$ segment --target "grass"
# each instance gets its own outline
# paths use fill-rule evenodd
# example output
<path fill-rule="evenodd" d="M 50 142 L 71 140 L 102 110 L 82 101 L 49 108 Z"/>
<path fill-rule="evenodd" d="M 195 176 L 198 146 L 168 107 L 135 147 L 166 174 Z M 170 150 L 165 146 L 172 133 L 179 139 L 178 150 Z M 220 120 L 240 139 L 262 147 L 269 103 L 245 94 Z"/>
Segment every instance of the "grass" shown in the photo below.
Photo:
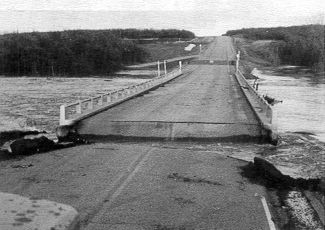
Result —
<path fill-rule="evenodd" d="M 191 51 L 186 51 L 183 49 L 191 43 L 185 42 L 181 42 L 183 43 L 155 43 L 143 44 L 139 44 L 140 47 L 146 50 L 149 55 L 146 59 L 145 63 L 146 62 L 153 62 L 159 60 L 164 60 L 177 57 L 195 55 L 199 54 L 199 46 L 194 47 Z"/>
<path fill-rule="evenodd" d="M 277 66 L 279 64 L 279 60 L 277 52 L 277 48 L 279 44 L 279 41 L 265 40 L 253 41 L 245 39 L 239 38 L 235 38 L 235 43 L 237 50 L 241 50 L 241 68 L 244 75 L 247 79 L 252 78 L 257 78 L 250 74 L 253 68 L 273 66 Z"/>

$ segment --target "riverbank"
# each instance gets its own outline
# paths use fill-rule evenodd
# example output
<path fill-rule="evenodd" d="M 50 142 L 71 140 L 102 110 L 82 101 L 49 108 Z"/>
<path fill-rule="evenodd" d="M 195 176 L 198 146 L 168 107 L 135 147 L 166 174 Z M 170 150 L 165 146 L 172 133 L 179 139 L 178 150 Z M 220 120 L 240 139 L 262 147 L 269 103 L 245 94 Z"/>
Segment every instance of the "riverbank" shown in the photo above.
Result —
<path fill-rule="evenodd" d="M 270 163 L 271 171 L 276 170 L 276 175 L 283 179 L 287 176 L 293 180 L 301 180 L 302 184 L 306 182 L 324 178 L 325 172 L 325 160 L 324 131 L 320 128 L 323 121 L 321 109 L 323 95 L 322 91 L 324 84 L 324 73 L 315 73 L 311 70 L 305 67 L 287 66 L 280 66 L 277 60 L 275 51 L 272 47 L 272 41 L 250 42 L 244 39 L 239 38 L 235 38 L 237 49 L 241 51 L 241 70 L 247 79 L 258 79 L 260 94 L 267 95 L 284 102 L 274 106 L 274 122 L 280 131 L 280 141 L 278 146 L 274 147 L 261 149 L 259 152 L 260 157 Z M 324 186 L 321 191 L 313 191 L 303 188 L 300 195 L 295 194 L 294 196 L 303 198 L 300 203 L 309 203 L 317 211 L 319 218 L 324 216 L 325 205 Z M 283 198 L 283 194 L 290 194 L 284 189 L 279 189 L 283 191 L 276 195 Z M 246 159 L 254 160 L 246 155 L 247 154 L 241 154 Z M 308 215 L 298 217 L 303 220 Z M 283 187 L 288 182 L 282 182 Z M 323 217 L 322 219 L 323 225 L 325 221 Z M 273 58 L 265 59 L 266 56 Z M 287 223 L 286 228 L 291 226 Z M 314 227 L 310 229 L 318 229 Z"/>
<path fill-rule="evenodd" d="M 266 71 L 271 71 L 275 74 L 280 75 L 287 75 L 299 77 L 325 77 L 325 72 L 316 72 L 307 67 L 303 66 L 298 66 L 280 65 L 280 58 L 278 55 L 278 48 L 281 43 L 280 41 L 266 40 L 261 40 L 253 41 L 246 39 L 234 37 L 234 43 L 236 47 L 241 53 L 241 64 L 240 68 L 243 73 L 247 79 L 256 79 L 257 77 L 251 74 L 252 70 L 255 68 Z"/>
<path fill-rule="evenodd" d="M 239 67 L 246 79 L 257 79 L 257 77 L 250 73 L 252 72 L 254 68 L 258 68 L 259 69 L 267 67 L 274 67 L 274 66 L 271 61 L 265 59 L 260 55 L 258 54 L 257 49 L 258 48 L 254 47 L 253 42 L 246 40 L 246 39 L 234 37 L 234 45 L 237 51 L 240 51 L 240 67 Z M 268 53 L 268 49 L 263 52 Z M 260 48 L 260 44 L 258 47 Z"/>

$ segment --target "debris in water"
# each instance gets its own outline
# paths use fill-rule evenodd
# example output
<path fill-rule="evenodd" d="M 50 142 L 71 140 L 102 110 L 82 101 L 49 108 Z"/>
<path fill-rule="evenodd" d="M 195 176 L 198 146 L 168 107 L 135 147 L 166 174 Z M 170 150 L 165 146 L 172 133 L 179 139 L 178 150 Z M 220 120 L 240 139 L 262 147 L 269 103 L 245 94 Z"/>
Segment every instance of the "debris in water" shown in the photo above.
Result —
<path fill-rule="evenodd" d="M 266 100 L 268 104 L 273 105 L 278 104 L 276 103 L 281 103 L 284 101 L 277 100 L 274 98 L 270 97 L 267 95 L 263 95 L 263 98 Z"/>

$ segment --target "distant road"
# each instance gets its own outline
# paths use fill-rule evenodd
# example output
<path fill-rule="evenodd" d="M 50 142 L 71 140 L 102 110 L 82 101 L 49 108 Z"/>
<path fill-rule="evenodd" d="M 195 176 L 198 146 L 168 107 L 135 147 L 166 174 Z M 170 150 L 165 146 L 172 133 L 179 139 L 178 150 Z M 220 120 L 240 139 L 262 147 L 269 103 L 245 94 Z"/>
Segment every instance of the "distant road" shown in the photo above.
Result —
<path fill-rule="evenodd" d="M 150 67 L 157 66 L 157 62 L 151 62 L 147 63 L 134 65 L 126 66 L 127 69 L 135 69 L 146 68 Z M 190 56 L 185 56 L 173 58 L 167 60 L 168 63 L 177 61 L 181 61 L 188 60 L 199 57 L 199 55 L 188 55 Z M 161 62 L 164 60 L 160 60 Z"/>

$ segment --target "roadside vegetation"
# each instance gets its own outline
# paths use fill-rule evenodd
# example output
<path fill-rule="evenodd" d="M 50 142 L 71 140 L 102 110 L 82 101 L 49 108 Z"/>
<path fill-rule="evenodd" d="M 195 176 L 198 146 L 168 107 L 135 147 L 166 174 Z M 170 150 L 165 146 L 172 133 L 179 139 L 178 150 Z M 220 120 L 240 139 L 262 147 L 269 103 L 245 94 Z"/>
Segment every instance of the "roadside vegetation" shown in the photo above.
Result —
<path fill-rule="evenodd" d="M 41 32 L 5 34 L 0 36 L 0 75 L 13 76 L 78 76 L 101 75 L 107 75 L 121 69 L 125 65 L 144 62 L 150 60 L 150 55 L 145 48 L 139 45 L 140 41 L 145 39 L 150 40 L 168 40 L 191 39 L 195 36 L 192 32 L 183 30 L 158 30 L 114 29 L 112 30 L 75 30 L 56 32 Z"/>
<path fill-rule="evenodd" d="M 211 43 L 214 39 L 214 37 L 197 37 L 193 38 L 192 36 L 189 38 L 182 38 L 175 41 L 170 39 L 167 41 L 163 41 L 159 40 L 159 41 L 146 42 L 140 41 L 139 47 L 143 48 L 148 54 L 146 58 L 146 62 L 151 62 L 159 60 L 164 60 L 179 57 L 195 55 L 198 55 L 200 51 L 199 45 L 202 45 L 202 50 L 206 49 L 209 43 Z M 188 51 L 184 50 L 187 45 L 192 44 L 196 45 L 192 50 Z"/>
<path fill-rule="evenodd" d="M 165 40 L 163 39 L 169 40 L 173 39 L 177 40 L 180 39 L 184 40 L 185 39 L 191 39 L 195 38 L 195 34 L 191 32 L 186 30 L 166 29 L 159 30 L 149 29 L 140 30 L 138 29 L 111 29 L 110 31 L 117 36 L 121 38 L 133 39 L 137 40 L 146 39 L 154 39 Z"/>
<path fill-rule="evenodd" d="M 246 53 L 253 57 L 258 61 L 258 59 L 264 59 L 268 64 L 279 65 L 288 65 L 305 66 L 310 68 L 315 72 L 324 72 L 325 55 L 324 44 L 324 37 L 325 25 L 304 25 L 302 26 L 281 27 L 271 28 L 252 28 L 229 31 L 225 34 L 236 38 L 236 42 L 242 43 L 241 45 L 247 46 Z"/>
<path fill-rule="evenodd" d="M 191 51 L 185 51 L 184 48 L 191 43 L 185 42 L 173 42 L 171 43 L 157 43 L 139 44 L 139 47 L 146 51 L 148 55 L 146 58 L 146 62 L 151 62 L 159 60 L 164 60 L 182 56 L 195 55 L 199 54 L 199 46 L 194 47 Z"/>

